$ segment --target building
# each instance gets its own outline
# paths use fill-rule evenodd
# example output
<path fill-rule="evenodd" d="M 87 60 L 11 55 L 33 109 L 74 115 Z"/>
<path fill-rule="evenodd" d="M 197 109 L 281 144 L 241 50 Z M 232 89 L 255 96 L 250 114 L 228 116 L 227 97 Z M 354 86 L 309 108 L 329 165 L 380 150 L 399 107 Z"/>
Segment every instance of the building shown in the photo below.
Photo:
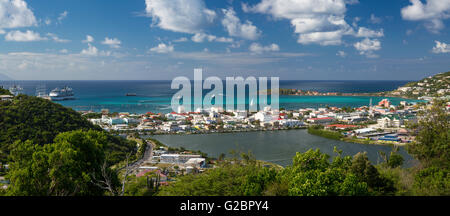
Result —
<path fill-rule="evenodd" d="M 286 127 L 300 127 L 304 126 L 304 123 L 302 121 L 290 119 L 282 119 L 280 120 L 279 121 L 279 125 Z"/>
<path fill-rule="evenodd" d="M 204 168 L 206 166 L 206 162 L 205 158 L 191 158 L 184 164 L 187 166 L 189 166 L 197 168 Z"/>
<path fill-rule="evenodd" d="M 201 158 L 201 155 L 192 155 L 174 154 L 162 154 L 160 157 L 160 163 L 180 164 L 182 164 L 186 163 L 189 159 L 194 158 Z"/>
<path fill-rule="evenodd" d="M 0 101 L 7 101 L 12 100 L 13 96 L 9 95 L 0 95 Z"/>
<path fill-rule="evenodd" d="M 329 125 L 325 126 L 325 128 L 332 129 L 334 129 L 332 128 L 340 130 L 351 129 L 359 127 L 356 125 L 351 125 L 337 124 L 331 124 L 333 125 Z"/>
<path fill-rule="evenodd" d="M 376 130 L 372 128 L 361 128 L 363 129 L 358 129 L 354 131 L 357 135 L 361 135 L 368 134 L 376 132 Z"/>
<path fill-rule="evenodd" d="M 387 99 L 385 99 L 381 100 L 378 104 L 378 106 L 385 107 L 385 108 L 389 108 L 391 106 L 391 102 Z"/>
<path fill-rule="evenodd" d="M 384 117 L 377 119 L 377 127 L 382 128 L 389 128 L 394 127 L 398 128 L 399 127 L 403 124 L 403 120 L 395 116 L 384 116 Z"/>
<path fill-rule="evenodd" d="M 315 124 L 325 124 L 330 123 L 334 121 L 334 118 L 330 117 L 324 117 L 320 118 L 311 118 L 307 119 L 307 122 Z"/>

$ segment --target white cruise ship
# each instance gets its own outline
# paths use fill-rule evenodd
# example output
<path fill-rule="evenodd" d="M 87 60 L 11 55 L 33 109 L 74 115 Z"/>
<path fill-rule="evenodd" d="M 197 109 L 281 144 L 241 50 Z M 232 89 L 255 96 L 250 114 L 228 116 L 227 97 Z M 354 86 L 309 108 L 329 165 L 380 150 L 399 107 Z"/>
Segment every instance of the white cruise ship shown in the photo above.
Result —
<path fill-rule="evenodd" d="M 63 89 L 56 88 L 52 90 L 49 94 L 50 100 L 54 101 L 71 100 L 75 99 L 74 94 L 71 88 L 67 87 L 61 88 Z"/>

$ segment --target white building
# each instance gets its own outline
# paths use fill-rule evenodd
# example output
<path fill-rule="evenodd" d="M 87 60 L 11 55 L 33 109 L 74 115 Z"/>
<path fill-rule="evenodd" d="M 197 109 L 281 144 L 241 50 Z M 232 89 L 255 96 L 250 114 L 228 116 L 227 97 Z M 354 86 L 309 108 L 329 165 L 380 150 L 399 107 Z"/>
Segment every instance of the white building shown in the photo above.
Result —
<path fill-rule="evenodd" d="M 199 155 L 192 155 L 174 154 L 163 154 L 161 155 L 160 156 L 160 163 L 180 164 L 183 164 L 189 161 L 189 159 L 196 158 L 201 158 L 201 156 Z"/>

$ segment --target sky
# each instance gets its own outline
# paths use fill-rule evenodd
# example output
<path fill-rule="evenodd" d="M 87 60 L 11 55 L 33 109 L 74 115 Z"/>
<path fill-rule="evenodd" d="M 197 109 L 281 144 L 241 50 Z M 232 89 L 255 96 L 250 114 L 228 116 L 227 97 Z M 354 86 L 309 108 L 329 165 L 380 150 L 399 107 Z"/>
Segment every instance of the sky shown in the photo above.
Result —
<path fill-rule="evenodd" d="M 0 0 L 0 76 L 18 80 L 171 80 L 178 76 L 193 77 L 193 68 L 204 68 L 203 77 L 216 76 L 222 78 L 229 76 L 260 76 L 278 77 L 282 80 L 416 80 L 450 70 L 450 0 L 242 0 L 83 0 Z"/>

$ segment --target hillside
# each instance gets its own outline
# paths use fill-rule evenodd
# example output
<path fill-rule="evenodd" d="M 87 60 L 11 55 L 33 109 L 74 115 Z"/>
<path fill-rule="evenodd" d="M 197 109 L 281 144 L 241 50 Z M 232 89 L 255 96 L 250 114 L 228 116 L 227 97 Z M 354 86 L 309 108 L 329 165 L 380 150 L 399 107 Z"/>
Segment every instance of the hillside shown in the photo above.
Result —
<path fill-rule="evenodd" d="M 8 90 L 1 88 L 0 89 L 0 95 L 10 95 L 12 94 L 8 91 L 10 90 Z"/>
<path fill-rule="evenodd" d="M 91 129 L 101 131 L 102 129 L 92 124 L 74 110 L 62 106 L 47 100 L 31 96 L 21 95 L 16 97 L 11 101 L 1 101 L 0 104 L 0 134 L 0 162 L 5 162 L 10 151 L 13 143 L 18 140 L 24 141 L 30 140 L 37 144 L 42 145 L 52 143 L 54 138 L 60 133 L 70 131 L 82 129 L 87 130 Z M 135 144 L 119 137 L 113 136 L 108 134 L 108 138 L 110 142 L 108 149 L 113 156 L 110 161 L 113 163 L 125 159 L 125 153 L 134 150 Z"/>
<path fill-rule="evenodd" d="M 450 97 L 450 70 L 449 72 L 441 73 L 428 77 L 416 82 L 411 82 L 395 90 L 387 93 L 390 95 L 410 98 L 431 97 Z"/>

